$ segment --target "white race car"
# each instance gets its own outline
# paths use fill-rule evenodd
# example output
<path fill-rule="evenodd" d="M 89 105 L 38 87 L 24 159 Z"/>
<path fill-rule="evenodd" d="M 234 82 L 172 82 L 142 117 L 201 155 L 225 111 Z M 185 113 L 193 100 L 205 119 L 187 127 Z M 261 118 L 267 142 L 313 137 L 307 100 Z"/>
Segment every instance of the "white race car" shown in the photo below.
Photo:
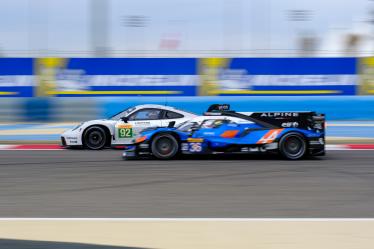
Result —
<path fill-rule="evenodd" d="M 173 107 L 151 104 L 150 104 L 131 107 L 115 115 L 108 119 L 94 120 L 84 122 L 73 128 L 64 132 L 61 137 L 62 146 L 67 147 L 83 146 L 85 148 L 96 150 L 102 149 L 106 147 L 121 145 L 131 145 L 135 136 L 141 131 L 147 128 L 154 127 L 167 127 L 170 123 L 174 121 L 176 126 L 177 125 L 197 116 L 195 114 L 177 109 Z"/>

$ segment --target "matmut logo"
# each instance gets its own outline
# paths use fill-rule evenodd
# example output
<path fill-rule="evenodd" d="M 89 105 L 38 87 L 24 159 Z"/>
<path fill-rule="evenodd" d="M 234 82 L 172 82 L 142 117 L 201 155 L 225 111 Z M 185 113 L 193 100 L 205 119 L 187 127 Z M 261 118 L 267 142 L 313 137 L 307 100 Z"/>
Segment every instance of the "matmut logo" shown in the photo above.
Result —
<path fill-rule="evenodd" d="M 263 113 L 262 112 L 261 117 L 268 117 L 272 118 L 281 117 L 298 117 L 299 115 L 299 113 L 293 112 L 272 112 L 270 113 Z"/>
<path fill-rule="evenodd" d="M 272 143 L 284 129 L 273 129 L 269 131 L 262 137 L 262 138 L 258 140 L 256 144 L 265 144 Z"/>

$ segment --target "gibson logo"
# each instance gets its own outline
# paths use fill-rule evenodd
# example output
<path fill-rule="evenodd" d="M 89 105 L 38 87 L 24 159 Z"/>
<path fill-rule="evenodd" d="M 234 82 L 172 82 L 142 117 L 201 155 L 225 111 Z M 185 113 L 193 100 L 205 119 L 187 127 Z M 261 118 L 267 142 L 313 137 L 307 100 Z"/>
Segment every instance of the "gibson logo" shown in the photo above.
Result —
<path fill-rule="evenodd" d="M 298 117 L 299 115 L 299 113 L 291 112 L 275 112 L 271 113 L 262 113 L 261 116 L 262 117 L 276 118 L 277 117 Z"/>

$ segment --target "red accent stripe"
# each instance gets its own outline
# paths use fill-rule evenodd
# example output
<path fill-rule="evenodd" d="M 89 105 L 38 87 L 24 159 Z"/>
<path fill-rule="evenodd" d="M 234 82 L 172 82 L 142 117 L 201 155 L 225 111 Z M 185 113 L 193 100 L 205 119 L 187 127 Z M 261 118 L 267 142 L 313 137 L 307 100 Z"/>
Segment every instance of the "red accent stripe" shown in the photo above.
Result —
<path fill-rule="evenodd" d="M 352 150 L 358 149 L 356 150 L 363 149 L 371 149 L 369 150 L 373 149 L 374 151 L 374 144 L 349 144 L 345 145 L 350 149 L 354 149 Z"/>
<path fill-rule="evenodd" d="M 123 146 L 117 145 L 119 146 L 115 146 L 112 148 L 117 149 L 125 149 L 125 146 Z"/>
<path fill-rule="evenodd" d="M 49 144 L 29 144 L 25 145 L 16 145 L 15 148 L 12 149 L 16 150 L 53 150 L 62 149 L 64 148 L 59 145 Z"/>

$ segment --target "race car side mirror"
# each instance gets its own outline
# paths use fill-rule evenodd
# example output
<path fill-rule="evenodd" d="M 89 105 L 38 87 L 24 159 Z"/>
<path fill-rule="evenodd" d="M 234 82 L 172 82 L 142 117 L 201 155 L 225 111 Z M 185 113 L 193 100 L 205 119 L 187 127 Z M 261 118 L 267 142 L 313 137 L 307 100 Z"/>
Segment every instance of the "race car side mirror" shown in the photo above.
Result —
<path fill-rule="evenodd" d="M 121 120 L 126 123 L 128 122 L 128 117 L 121 117 Z"/>
<path fill-rule="evenodd" d="M 171 121 L 170 123 L 169 121 L 167 128 L 173 128 L 174 127 L 176 122 L 175 121 Z"/>

